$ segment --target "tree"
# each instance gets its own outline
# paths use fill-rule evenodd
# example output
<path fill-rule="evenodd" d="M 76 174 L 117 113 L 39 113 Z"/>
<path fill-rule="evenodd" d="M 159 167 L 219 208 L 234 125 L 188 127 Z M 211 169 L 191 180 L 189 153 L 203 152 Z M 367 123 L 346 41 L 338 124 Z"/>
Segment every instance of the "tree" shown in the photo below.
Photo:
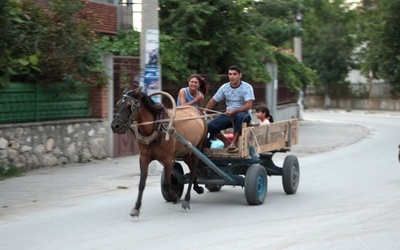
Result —
<path fill-rule="evenodd" d="M 250 12 L 243 11 L 248 5 L 248 1 L 237 2 L 220 0 L 212 1 L 206 1 L 192 0 L 188 1 L 166 0 L 160 2 L 160 28 L 161 34 L 165 36 L 168 46 L 160 51 L 163 55 L 161 59 L 163 67 L 163 75 L 169 74 L 173 76 L 180 72 L 185 65 L 189 71 L 205 72 L 210 76 L 225 73 L 230 64 L 238 64 L 242 66 L 245 74 L 255 79 L 268 79 L 268 74 L 263 70 L 259 69 L 263 67 L 262 60 L 262 55 L 272 48 L 267 42 L 263 43 L 261 37 L 257 38 L 252 31 L 251 22 L 246 22 L 249 17 Z M 185 60 L 181 65 L 173 64 L 165 64 L 163 60 L 164 54 L 170 53 L 183 55 L 177 58 Z M 175 65 L 180 68 L 171 68 Z"/>
<path fill-rule="evenodd" d="M 257 2 L 249 0 L 236 1 L 216 0 L 211 1 L 190 0 L 186 1 L 172 0 L 160 0 L 160 27 L 161 35 L 160 44 L 161 61 L 163 72 L 163 82 L 170 80 L 181 80 L 183 73 L 186 77 L 190 73 L 198 72 L 207 74 L 209 78 L 214 79 L 220 74 L 225 74 L 230 64 L 239 64 L 243 69 L 245 78 L 255 82 L 266 82 L 270 79 L 265 67 L 265 61 L 281 63 L 298 64 L 298 69 L 303 72 L 305 77 L 301 77 L 299 72 L 292 67 L 281 67 L 290 71 L 296 80 L 288 85 L 294 89 L 298 89 L 312 79 L 310 71 L 305 70 L 304 66 L 296 60 L 283 60 L 283 58 L 294 57 L 290 55 L 284 55 L 283 50 L 275 47 L 284 45 L 297 33 L 292 21 L 294 14 L 294 6 L 293 1 L 275 1 L 271 0 Z M 280 76 L 286 71 L 279 71 Z"/>
<path fill-rule="evenodd" d="M 110 36 L 104 35 L 100 38 L 99 42 L 94 45 L 99 51 L 112 53 L 113 55 L 126 56 L 140 56 L 140 32 L 133 30 L 131 31 L 119 31 L 116 36 Z"/>
<path fill-rule="evenodd" d="M 362 36 L 364 46 L 361 54 L 362 64 L 362 70 L 368 77 L 372 72 L 372 77 L 382 79 L 387 83 L 391 85 L 391 90 L 392 96 L 396 98 L 400 97 L 400 25 L 399 27 L 400 19 L 400 1 L 385 0 L 375 1 L 371 0 L 367 1 L 364 0 L 361 10 L 363 21 L 365 24 Z"/>
<path fill-rule="evenodd" d="M 345 85 L 345 79 L 349 71 L 354 65 L 352 57 L 355 46 L 355 40 L 354 31 L 356 14 L 353 10 L 349 9 L 344 0 L 321 1 L 319 0 L 304 0 L 303 3 L 305 7 L 304 20 L 303 24 L 304 29 L 303 44 L 303 59 L 304 63 L 317 72 L 319 80 L 324 85 L 325 99 L 325 108 L 329 108 L 331 95 L 333 94 L 334 86 L 338 84 Z"/>
<path fill-rule="evenodd" d="M 42 7 L 32 0 L 19 1 L 15 0 L 7 0 L 1 4 L 2 17 L 6 24 L 4 28 L 6 36 L 0 40 L 0 46 L 5 52 L 5 56 L 0 62 L 0 75 L 13 81 L 33 83 L 40 83 L 46 85 L 65 83 L 69 85 L 69 90 L 89 84 L 99 86 L 107 83 L 98 51 L 92 46 L 98 39 L 97 35 L 90 25 L 92 21 L 90 13 L 85 10 L 86 0 L 72 0 L 68 1 L 58 0 L 47 0 L 47 8 Z"/>
<path fill-rule="evenodd" d="M 38 63 L 41 54 L 36 43 L 37 39 L 40 35 L 41 31 L 34 28 L 35 25 L 33 20 L 25 14 L 22 8 L 23 6 L 20 1 L 14 0 L 8 0 L 6 1 L 1 1 L 0 6 L 0 56 L 0 87 L 4 87 L 9 83 L 11 78 L 21 76 L 19 77 L 33 78 L 34 74 L 39 72 Z"/>

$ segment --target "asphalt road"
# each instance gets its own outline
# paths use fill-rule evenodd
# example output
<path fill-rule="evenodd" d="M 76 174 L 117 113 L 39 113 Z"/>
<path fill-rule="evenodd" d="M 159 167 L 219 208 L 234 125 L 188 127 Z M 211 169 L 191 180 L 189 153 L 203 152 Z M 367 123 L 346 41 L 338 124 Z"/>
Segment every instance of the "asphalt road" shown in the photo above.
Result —
<path fill-rule="evenodd" d="M 400 183 L 400 165 L 398 161 L 398 147 L 400 140 L 400 113 L 379 112 L 307 111 L 300 127 L 300 141 L 289 153 L 298 156 L 301 170 L 300 186 L 296 195 L 286 195 L 282 189 L 281 178 L 270 177 L 267 199 L 261 206 L 247 206 L 242 187 L 224 186 L 220 192 L 199 195 L 192 193 L 191 210 L 184 211 L 179 204 L 175 205 L 164 201 L 159 190 L 160 177 L 156 170 L 148 179 L 144 194 L 142 212 L 139 218 L 131 218 L 128 214 L 135 201 L 139 177 L 138 156 L 127 157 L 96 162 L 35 170 L 21 177 L 0 181 L 0 249 L 204 249 L 397 249 L 400 245 L 400 216 L 397 210 L 400 204 L 400 194 L 397 190 Z M 278 165 L 283 161 L 285 153 L 273 157 Z"/>

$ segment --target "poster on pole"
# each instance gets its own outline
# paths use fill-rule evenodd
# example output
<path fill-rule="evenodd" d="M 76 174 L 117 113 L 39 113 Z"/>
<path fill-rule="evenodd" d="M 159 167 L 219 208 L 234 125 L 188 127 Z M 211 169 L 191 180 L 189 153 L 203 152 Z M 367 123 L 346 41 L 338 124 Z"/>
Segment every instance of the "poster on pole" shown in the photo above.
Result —
<path fill-rule="evenodd" d="M 155 92 L 161 91 L 161 81 L 159 71 L 160 73 L 159 66 L 159 30 L 146 30 L 145 57 L 145 63 L 144 82 L 145 92 L 149 95 Z M 157 102 L 161 102 L 161 96 L 153 96 L 152 99 Z"/>

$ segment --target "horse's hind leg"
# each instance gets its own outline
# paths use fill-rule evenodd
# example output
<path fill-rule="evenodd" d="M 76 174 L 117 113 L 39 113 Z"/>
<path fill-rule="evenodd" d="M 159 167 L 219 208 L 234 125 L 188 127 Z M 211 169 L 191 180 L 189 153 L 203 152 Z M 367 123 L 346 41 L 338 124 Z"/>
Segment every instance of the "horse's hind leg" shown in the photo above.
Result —
<path fill-rule="evenodd" d="M 194 185 L 193 188 L 196 192 L 200 194 L 204 192 L 204 188 L 200 187 L 197 182 L 197 172 L 196 168 L 198 161 L 198 159 L 192 158 L 188 157 L 190 158 L 184 159 L 185 162 L 188 166 L 190 170 L 189 177 L 189 181 L 186 195 L 184 200 L 182 203 L 182 208 L 186 209 L 190 209 L 190 204 L 192 183 Z"/>
<path fill-rule="evenodd" d="M 165 174 L 165 178 L 164 184 L 162 188 L 169 193 L 169 197 L 172 199 L 168 201 L 170 201 L 176 204 L 177 202 L 178 204 L 179 199 L 178 195 L 172 190 L 171 179 L 172 171 L 173 167 L 173 163 L 172 158 L 171 160 L 167 160 L 163 163 Z"/>
<path fill-rule="evenodd" d="M 190 180 L 189 184 L 193 184 L 193 189 L 199 194 L 205 193 L 204 192 L 204 188 L 198 185 L 197 178 L 197 168 L 199 160 L 200 159 L 196 156 L 192 154 L 185 157 L 184 156 L 184 161 L 188 166 L 190 171 L 189 180 Z M 189 198 L 190 200 L 190 196 L 189 194 Z M 191 185 L 188 186 L 191 187 Z M 194 172 L 194 176 L 193 174 Z"/>
<path fill-rule="evenodd" d="M 133 217 L 137 216 L 138 217 L 140 213 L 140 209 L 143 195 L 143 192 L 145 187 L 148 174 L 148 166 L 151 160 L 144 157 L 140 157 L 140 161 L 139 159 L 140 165 L 140 173 L 141 171 L 140 177 L 139 188 L 138 186 L 139 192 L 135 206 L 131 211 L 130 214 Z"/>
<path fill-rule="evenodd" d="M 199 194 L 205 193 L 204 192 L 204 188 L 200 186 L 199 185 L 197 181 L 197 168 L 199 160 L 198 158 L 193 160 L 192 166 L 196 166 L 195 167 L 191 167 L 190 171 L 192 174 L 192 172 L 194 173 L 193 180 L 193 189 Z"/>
<path fill-rule="evenodd" d="M 189 178 L 189 182 L 187 191 L 185 197 L 184 201 L 182 203 L 182 209 L 183 207 L 186 211 L 186 209 L 190 209 L 190 200 L 191 196 L 190 191 L 191 193 L 192 184 L 194 180 L 193 179 L 193 175 L 194 177 L 193 171 L 190 171 Z"/>
<path fill-rule="evenodd" d="M 198 171 L 201 170 L 203 177 L 206 177 L 206 174 L 204 168 L 202 169 L 198 169 L 199 162 L 200 158 L 197 156 L 193 154 L 192 153 L 191 158 L 192 166 L 190 166 L 191 170 L 190 171 L 195 173 L 194 181 L 193 182 L 194 186 L 193 189 L 199 194 L 205 193 L 204 192 L 204 188 L 199 186 L 197 180 Z M 202 141 L 196 148 L 201 151 L 203 150 L 203 147 L 206 142 L 206 134 L 208 133 L 204 133 L 204 137 Z"/>
<path fill-rule="evenodd" d="M 197 182 L 197 173 L 191 169 L 190 172 L 189 177 L 189 181 L 187 190 L 184 201 L 182 203 L 182 208 L 187 209 L 187 208 L 190 209 L 191 189 L 193 183 L 193 188 L 198 194 L 202 194 L 204 192 L 204 188 L 199 186 Z"/>
<path fill-rule="evenodd" d="M 193 183 L 193 189 L 197 192 L 195 193 L 202 194 L 204 193 L 204 188 L 198 185 L 197 179 L 197 175 Z"/>

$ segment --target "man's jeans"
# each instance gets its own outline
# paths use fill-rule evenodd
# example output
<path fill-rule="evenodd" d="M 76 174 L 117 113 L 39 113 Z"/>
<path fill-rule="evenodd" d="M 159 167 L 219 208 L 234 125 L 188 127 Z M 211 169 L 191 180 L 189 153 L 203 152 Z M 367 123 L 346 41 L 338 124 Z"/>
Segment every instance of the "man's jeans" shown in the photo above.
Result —
<path fill-rule="evenodd" d="M 239 113 L 233 116 L 229 117 L 224 114 L 221 115 L 214 119 L 208 123 L 208 131 L 210 134 L 210 138 L 212 138 L 222 130 L 229 128 L 234 128 L 234 133 L 237 132 L 241 133 L 242 127 L 242 123 L 244 122 L 249 123 L 251 120 L 251 115 L 247 112 L 239 112 Z"/>

